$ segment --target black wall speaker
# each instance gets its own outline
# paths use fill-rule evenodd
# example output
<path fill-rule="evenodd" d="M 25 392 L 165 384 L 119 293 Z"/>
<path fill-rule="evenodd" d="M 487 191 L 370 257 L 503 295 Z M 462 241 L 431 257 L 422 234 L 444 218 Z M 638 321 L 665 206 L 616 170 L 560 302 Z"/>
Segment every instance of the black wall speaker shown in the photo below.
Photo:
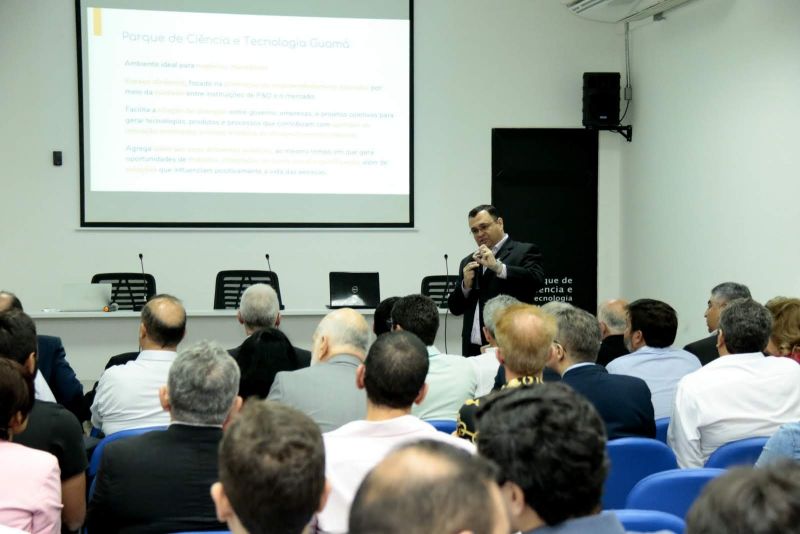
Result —
<path fill-rule="evenodd" d="M 615 126 L 619 125 L 620 103 L 620 81 L 621 77 L 619 73 L 583 73 L 583 126 L 589 128 L 594 127 Z"/>

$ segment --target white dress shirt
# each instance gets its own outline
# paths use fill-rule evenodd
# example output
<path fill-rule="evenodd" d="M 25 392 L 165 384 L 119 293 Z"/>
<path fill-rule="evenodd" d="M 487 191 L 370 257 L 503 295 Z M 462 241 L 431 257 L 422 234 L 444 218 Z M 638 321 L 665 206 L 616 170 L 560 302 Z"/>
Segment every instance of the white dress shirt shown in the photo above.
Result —
<path fill-rule="evenodd" d="M 499 366 L 499 362 L 496 355 L 496 347 L 488 347 L 484 353 L 466 359 L 472 366 L 475 372 L 478 383 L 475 398 L 481 397 L 490 393 L 494 386 L 495 379 Z"/>
<path fill-rule="evenodd" d="M 125 364 L 111 367 L 104 372 L 99 381 L 94 402 L 91 408 L 92 415 L 91 419 L 93 426 L 99 428 L 107 435 L 126 429 L 166 425 L 170 423 L 169 413 L 162 408 L 159 398 L 159 388 L 167 384 L 169 369 L 176 356 L 174 351 L 143 350 L 136 359 Z"/>
<path fill-rule="evenodd" d="M 46 381 L 41 372 L 37 372 L 34 379 L 35 395 L 35 399 L 43 401 L 56 403 L 57 402 L 52 391 Z"/>
<path fill-rule="evenodd" d="M 471 341 L 473 344 L 480 345 L 482 344 L 480 321 L 481 313 L 480 306 L 480 302 L 478 302 L 475 310 L 471 334 Z M 508 234 L 504 234 L 503 238 L 490 250 L 495 257 L 501 248 L 509 238 Z M 496 274 L 497 278 L 502 279 L 507 279 L 507 266 L 502 264 L 500 272 Z M 462 281 L 462 290 L 465 297 L 466 297 L 472 289 L 465 289 Z M 486 272 L 487 266 L 482 266 L 482 273 Z"/>
<path fill-rule="evenodd" d="M 720 445 L 745 438 L 773 435 L 782 424 L 800 420 L 800 365 L 790 358 L 762 356 L 761 352 L 721 356 L 697 371 L 685 376 L 678 385 L 673 416 L 668 429 L 668 443 L 675 453 L 680 467 L 702 467 L 708 458 Z"/>
<path fill-rule="evenodd" d="M 611 361 L 606 367 L 609 373 L 627 375 L 640 378 L 646 382 L 651 392 L 651 398 L 656 419 L 671 416 L 678 381 L 684 376 L 700 368 L 701 364 L 696 356 L 684 350 L 672 347 L 660 348 L 643 346 L 631 354 L 620 356 Z"/>
<path fill-rule="evenodd" d="M 367 473 L 395 448 L 404 443 L 425 439 L 441 441 L 474 453 L 475 448 L 470 442 L 435 430 L 433 426 L 411 415 L 407 415 L 383 421 L 354 421 L 323 435 L 325 450 L 326 477 L 332 488 L 326 506 L 318 516 L 318 526 L 323 532 L 338 533 L 347 532 L 350 507 L 356 492 Z"/>
<path fill-rule="evenodd" d="M 428 386 L 428 391 L 423 403 L 412 406 L 412 414 L 422 419 L 433 420 L 457 420 L 458 412 L 465 400 L 475 398 L 478 381 L 473 367 L 469 362 L 470 358 L 440 353 L 435 346 L 428 346 L 429 368 L 425 381 Z"/>

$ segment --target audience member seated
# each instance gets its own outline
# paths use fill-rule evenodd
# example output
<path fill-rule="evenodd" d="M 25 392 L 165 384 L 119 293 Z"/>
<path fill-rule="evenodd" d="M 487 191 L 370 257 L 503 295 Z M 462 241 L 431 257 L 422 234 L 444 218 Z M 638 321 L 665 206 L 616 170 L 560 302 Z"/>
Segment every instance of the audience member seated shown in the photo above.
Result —
<path fill-rule="evenodd" d="M 367 391 L 367 415 L 365 420 L 352 422 L 324 435 L 326 476 L 332 490 L 327 504 L 318 517 L 318 526 L 322 532 L 347 533 L 350 506 L 357 489 L 368 472 L 399 444 L 424 438 L 442 441 L 474 453 L 474 446 L 468 442 L 438 431 L 434 427 L 411 414 L 411 406 L 422 402 L 429 387 L 425 382 L 429 364 L 426 346 L 412 333 L 399 331 L 381 335 L 371 347 L 364 364 L 358 368 L 357 379 L 358 387 Z"/>
<path fill-rule="evenodd" d="M 734 282 L 723 282 L 712 289 L 704 316 L 706 320 L 708 331 L 711 335 L 686 345 L 683 349 L 696 355 L 702 364 L 705 365 L 719 357 L 717 346 L 717 331 L 719 324 L 720 312 L 730 301 L 743 298 L 752 298 L 747 286 Z"/>
<path fill-rule="evenodd" d="M 589 313 L 565 303 L 560 303 L 559 307 L 551 311 L 547 305 L 542 308 L 557 319 L 557 338 L 555 354 L 548 364 L 562 376 L 562 381 L 584 396 L 594 405 L 604 422 L 608 440 L 626 437 L 655 437 L 655 422 L 650 390 L 642 379 L 630 376 L 609 374 L 604 367 L 595 363 L 601 341 L 600 326 L 597 319 Z"/>
<path fill-rule="evenodd" d="M 267 396 L 272 385 L 276 374 L 281 371 L 291 371 L 301 368 L 295 349 L 283 332 L 275 328 L 266 328 L 257 331 L 245 340 L 236 352 L 235 359 L 240 368 L 241 374 L 239 394 L 245 400 L 252 396 L 263 398 Z"/>
<path fill-rule="evenodd" d="M 83 387 L 67 360 L 62 341 L 59 337 L 43 335 L 37 335 L 37 366 L 38 370 L 36 378 L 37 399 L 53 402 L 57 402 L 75 414 L 81 421 L 88 419 L 88 412 L 83 403 Z M 5 291 L 0 291 L 0 312 L 12 310 L 24 311 L 22 304 L 15 294 Z"/>
<path fill-rule="evenodd" d="M 500 470 L 501 490 L 510 512 L 512 531 L 541 534 L 562 533 L 623 534 L 624 530 L 614 514 L 601 514 L 601 496 L 609 465 L 606 449 L 606 434 L 601 418 L 589 401 L 566 385 L 558 383 L 501 392 L 482 407 L 478 415 L 478 429 L 477 444 L 479 453 L 497 464 Z"/>
<path fill-rule="evenodd" d="M 20 429 L 13 439 L 19 444 L 50 453 L 56 458 L 60 468 L 61 488 L 60 493 L 63 505 L 62 522 L 68 530 L 77 530 L 83 523 L 86 512 L 85 492 L 86 488 L 85 470 L 87 466 L 87 462 L 81 425 L 74 414 L 57 404 L 36 399 L 27 418 L 27 424 L 24 430 Z M 14 310 L 0 314 L 0 360 L 10 359 L 23 366 L 32 376 L 36 369 L 37 336 L 34 323 L 23 311 Z"/>
<path fill-rule="evenodd" d="M 626 325 L 626 317 L 628 302 L 620 299 L 605 301 L 598 306 L 597 318 L 600 324 L 601 336 L 602 340 L 596 364 L 606 366 L 612 361 L 618 357 L 629 353 L 624 341 L 624 333 Z"/>
<path fill-rule="evenodd" d="M 796 461 L 800 461 L 800 422 L 795 422 L 782 425 L 776 433 L 771 436 L 765 445 L 756 463 L 756 467 L 761 467 L 778 461 L 782 459 L 790 459 Z"/>
<path fill-rule="evenodd" d="M 732 469 L 708 484 L 687 514 L 686 534 L 797 534 L 800 530 L 800 465 L 792 462 L 783 462 L 776 465 L 761 469 L 746 467 Z"/>
<path fill-rule="evenodd" d="M 0 524 L 34 534 L 61 534 L 61 494 L 58 463 L 54 455 L 11 442 L 15 436 L 24 430 L 27 417 L 34 403 L 34 390 L 32 374 L 17 362 L 0 357 L 0 470 L 2 477 L 0 484 Z"/>
<path fill-rule="evenodd" d="M 434 345 L 439 325 L 439 314 L 435 302 L 428 297 L 418 294 L 414 294 L 398 299 L 392 310 L 393 330 L 401 330 L 413 333 L 426 345 L 429 358 L 429 368 L 426 380 L 428 391 L 423 402 L 412 407 L 412 414 L 423 419 L 438 420 L 456 420 L 459 408 L 465 400 L 474 397 L 477 386 L 477 378 L 473 367 L 465 357 L 441 353 Z"/>
<path fill-rule="evenodd" d="M 242 293 L 239 310 L 237 312 L 237 320 L 244 326 L 245 334 L 249 337 L 259 330 L 267 328 L 278 328 L 281 320 L 279 299 L 274 289 L 268 284 L 253 284 Z M 310 365 L 311 355 L 310 351 L 298 347 L 294 347 L 300 367 L 306 367 Z M 229 350 L 230 354 L 236 358 L 241 347 L 241 346 Z"/>
<path fill-rule="evenodd" d="M 625 342 L 631 353 L 617 358 L 606 366 L 609 373 L 633 376 L 643 379 L 650 389 L 655 419 L 670 417 L 678 381 L 685 375 L 699 369 L 701 365 L 697 357 L 686 351 L 672 347 L 678 329 L 678 319 L 675 310 L 665 302 L 649 299 L 641 299 L 628 304 L 626 320 Z"/>
<path fill-rule="evenodd" d="M 139 329 L 139 343 L 142 350 L 137 358 L 125 364 L 107 368 L 101 376 L 91 408 L 93 425 L 107 435 L 125 429 L 164 425 L 169 424 L 169 416 L 158 403 L 158 389 L 166 383 L 169 369 L 175 359 L 177 346 L 184 337 L 186 324 L 186 314 L 182 303 L 173 296 L 163 294 L 152 297 L 141 310 L 141 323 Z"/>
<path fill-rule="evenodd" d="M 233 358 L 217 343 L 202 341 L 180 352 L 170 367 L 167 385 L 160 388 L 156 396 L 172 421 L 167 429 L 118 440 L 108 444 L 103 452 L 88 513 L 87 530 L 91 533 L 122 532 L 153 533 L 210 530 L 221 530 L 223 525 L 218 522 L 208 488 L 218 479 L 217 453 L 224 423 L 241 406 L 241 398 L 237 397 L 239 370 Z"/>
<path fill-rule="evenodd" d="M 508 517 L 500 491 L 494 479 L 496 469 L 483 459 L 441 442 L 426 440 L 404 446 L 389 455 L 369 473 L 355 496 L 349 520 L 349 534 L 420 534 L 443 533 L 506 534 L 510 531 Z"/>
<path fill-rule="evenodd" d="M 211 491 L 218 519 L 226 523 L 232 534 L 266 533 L 299 534 L 311 531 L 308 527 L 314 513 L 324 506 L 328 490 L 325 479 L 325 459 L 323 443 L 318 426 L 308 416 L 290 407 L 268 401 L 264 402 L 249 402 L 227 428 L 219 448 L 219 481 L 213 484 Z"/>
<path fill-rule="evenodd" d="M 668 432 L 668 443 L 675 453 L 680 467 L 701 467 L 715 450 L 723 444 L 746 438 L 773 435 L 782 424 L 800 421 L 800 365 L 788 358 L 765 357 L 762 352 L 768 343 L 772 325 L 771 315 L 765 307 L 749 298 L 730 302 L 721 312 L 718 339 L 720 357 L 699 370 L 684 377 L 678 385 L 674 409 Z"/>
<path fill-rule="evenodd" d="M 373 317 L 373 332 L 377 337 L 392 330 L 391 312 L 394 305 L 399 298 L 400 297 L 390 297 L 381 301 L 376 308 Z"/>
<path fill-rule="evenodd" d="M 555 353 L 553 344 L 556 333 L 556 322 L 552 316 L 543 312 L 539 307 L 526 304 L 514 304 L 495 317 L 496 323 L 497 358 L 504 369 L 508 381 L 503 389 L 542 384 L 543 370 L 548 360 Z M 466 401 L 459 411 L 457 436 L 474 441 L 476 436 L 476 428 L 475 415 L 481 405 L 488 399 L 494 394 Z"/>
<path fill-rule="evenodd" d="M 289 372 L 278 372 L 268 395 L 268 400 L 273 400 L 294 407 L 306 414 L 319 425 L 322 432 L 333 430 L 346 423 L 364 418 L 366 414 L 366 395 L 356 387 L 356 372 L 366 355 L 370 334 L 369 327 L 362 314 L 350 308 L 344 308 L 333 311 L 323 318 L 312 337 L 312 363 L 310 367 Z"/>
<path fill-rule="evenodd" d="M 483 310 L 483 332 L 488 344 L 481 348 L 481 354 L 468 358 L 467 361 L 474 367 L 478 383 L 475 397 L 481 397 L 490 393 L 494 387 L 496 377 L 499 367 L 499 363 L 496 353 L 497 344 L 495 334 L 497 317 L 510 306 L 521 302 L 517 299 L 508 295 L 499 295 L 485 302 Z"/>
<path fill-rule="evenodd" d="M 766 306 L 773 318 L 773 326 L 766 352 L 773 356 L 789 356 L 800 364 L 800 299 L 795 298 L 777 297 L 767 302 Z"/>

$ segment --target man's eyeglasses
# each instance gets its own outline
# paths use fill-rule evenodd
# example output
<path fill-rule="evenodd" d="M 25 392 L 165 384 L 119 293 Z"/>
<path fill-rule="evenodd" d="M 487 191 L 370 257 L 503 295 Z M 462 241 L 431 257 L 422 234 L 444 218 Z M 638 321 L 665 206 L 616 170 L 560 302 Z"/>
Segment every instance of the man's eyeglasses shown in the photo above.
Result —
<path fill-rule="evenodd" d="M 484 232 L 490 228 L 490 227 L 496 223 L 496 221 L 494 221 L 490 223 L 484 223 L 470 228 L 470 231 L 472 235 L 476 235 L 480 233 Z"/>

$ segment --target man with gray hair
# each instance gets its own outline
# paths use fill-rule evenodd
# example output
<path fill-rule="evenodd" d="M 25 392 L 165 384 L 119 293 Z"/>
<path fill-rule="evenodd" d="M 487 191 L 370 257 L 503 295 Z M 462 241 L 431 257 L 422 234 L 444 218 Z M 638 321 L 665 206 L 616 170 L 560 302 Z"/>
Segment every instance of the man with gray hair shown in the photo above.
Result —
<path fill-rule="evenodd" d="M 730 302 L 721 310 L 717 343 L 720 357 L 707 365 L 683 377 L 678 384 L 668 434 L 668 443 L 675 453 L 680 467 L 702 467 L 710 455 L 719 447 L 729 442 L 752 437 L 773 435 L 782 424 L 800 420 L 800 367 L 792 358 L 766 357 L 762 352 L 768 343 L 772 326 L 772 316 L 767 308 L 750 299 L 737 299 Z"/>
<path fill-rule="evenodd" d="M 309 368 L 277 373 L 267 398 L 293 407 L 306 414 L 319 425 L 321 432 L 331 431 L 349 422 L 365 418 L 367 409 L 365 392 L 356 387 L 356 371 L 366 357 L 370 334 L 370 328 L 362 314 L 350 308 L 343 308 L 331 312 L 323 318 L 312 337 L 312 362 Z"/>
<path fill-rule="evenodd" d="M 598 320 L 589 313 L 566 303 L 560 303 L 558 307 L 550 308 L 549 303 L 542 309 L 556 318 L 558 331 L 554 354 L 548 365 L 562 376 L 562 381 L 584 396 L 594 405 L 604 422 L 608 440 L 626 437 L 655 437 L 655 421 L 650 389 L 642 379 L 631 376 L 609 374 L 604 367 L 596 363 L 600 342 L 601 331 Z"/>
<path fill-rule="evenodd" d="M 598 307 L 597 316 L 600 325 L 601 339 L 601 344 L 596 363 L 600 365 L 605 366 L 616 358 L 630 353 L 624 343 L 624 333 L 626 326 L 626 310 L 628 302 L 621 299 L 613 299 L 602 302 Z"/>
<path fill-rule="evenodd" d="M 723 282 L 712 289 L 704 316 L 706 320 L 708 331 L 711 335 L 686 345 L 683 349 L 693 354 L 700 360 L 701 364 L 705 365 L 719 357 L 717 346 L 717 333 L 721 312 L 733 299 L 751 299 L 751 294 L 747 286 L 734 282 Z"/>
<path fill-rule="evenodd" d="M 483 311 L 484 326 L 482 327 L 484 335 L 487 341 L 487 345 L 481 348 L 482 353 L 467 360 L 473 367 L 478 380 L 478 385 L 475 396 L 480 397 L 489 394 L 495 385 L 495 379 L 500 365 L 496 355 L 497 343 L 495 337 L 495 331 L 496 321 L 504 310 L 512 305 L 520 303 L 518 299 L 508 295 L 502 294 L 488 300 L 484 306 Z"/>
<path fill-rule="evenodd" d="M 158 430 L 109 443 L 103 452 L 94 490 L 89 506 L 87 528 L 91 532 L 162 532 L 224 530 L 224 525 L 218 522 L 213 503 L 209 496 L 209 487 L 218 479 L 217 450 L 224 424 L 239 410 L 242 400 L 237 395 L 240 373 L 235 360 L 217 343 L 202 341 L 180 352 L 170 368 L 167 385 L 158 390 L 162 408 L 169 413 L 171 422 L 167 430 Z"/>
<path fill-rule="evenodd" d="M 245 333 L 248 337 L 260 330 L 268 328 L 279 328 L 281 320 L 280 306 L 277 294 L 273 288 L 267 284 L 260 283 L 251 285 L 242 293 L 239 310 L 237 312 L 237 321 L 244 326 Z M 309 367 L 311 356 L 310 351 L 294 346 L 299 367 Z M 242 345 L 228 350 L 232 357 L 237 358 Z"/>

